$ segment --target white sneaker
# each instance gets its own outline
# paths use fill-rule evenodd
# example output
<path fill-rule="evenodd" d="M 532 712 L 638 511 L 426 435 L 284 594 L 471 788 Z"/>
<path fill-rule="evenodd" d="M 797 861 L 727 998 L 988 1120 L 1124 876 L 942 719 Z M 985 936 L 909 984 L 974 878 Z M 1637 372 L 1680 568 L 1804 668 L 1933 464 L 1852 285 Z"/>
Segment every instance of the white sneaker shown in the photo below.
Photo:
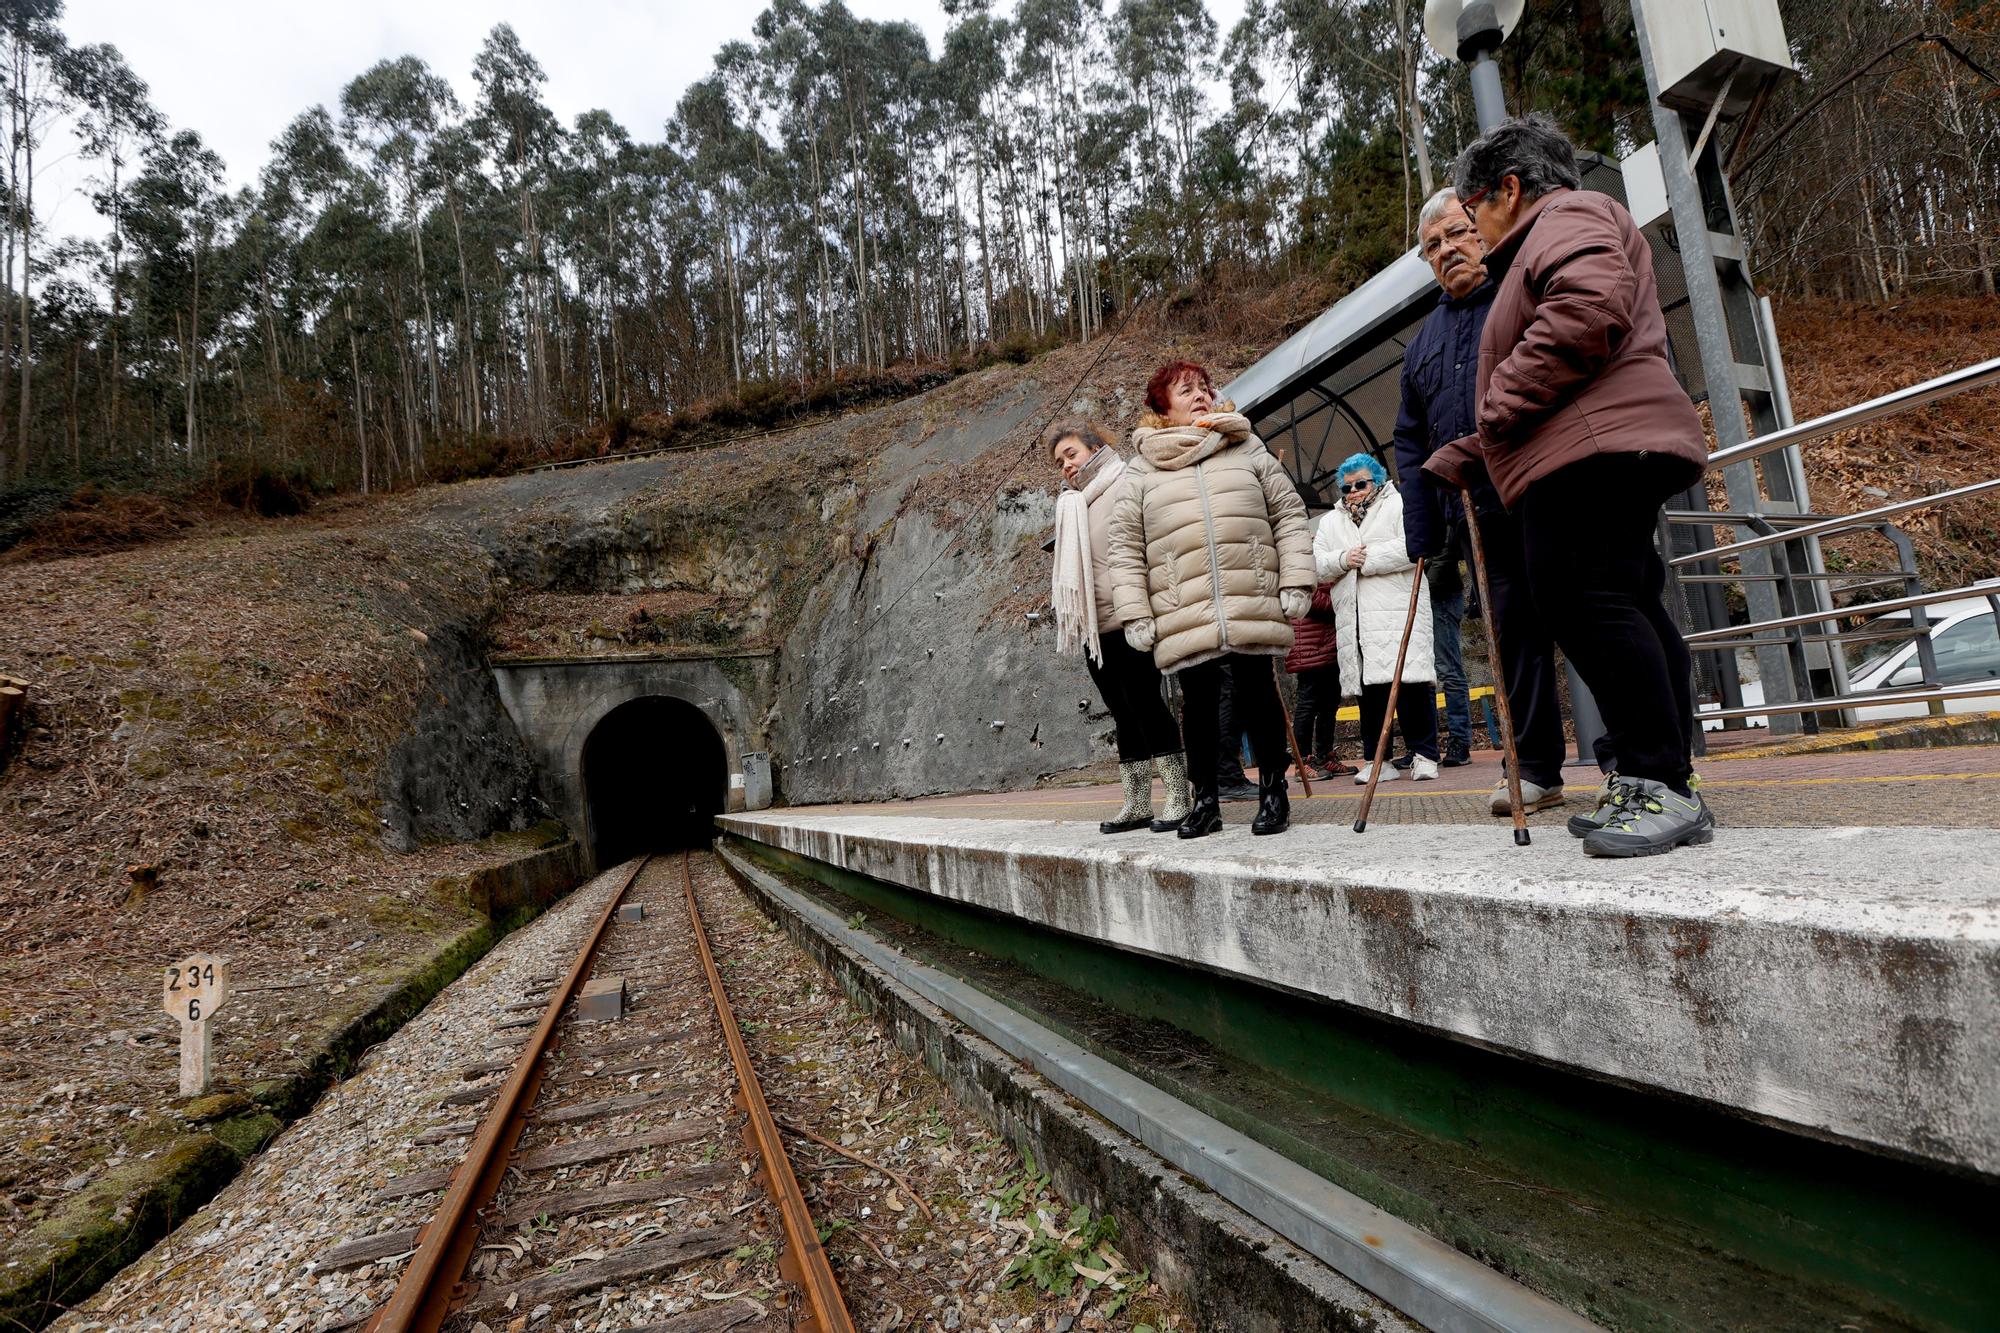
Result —
<path fill-rule="evenodd" d="M 1410 776 L 1412 781 L 1424 781 L 1437 779 L 1439 775 L 1439 765 L 1437 761 L 1418 755 L 1414 759 Z"/>
<path fill-rule="evenodd" d="M 1370 780 L 1376 765 L 1372 763 L 1362 764 L 1354 779 L 1356 786 L 1366 786 Z M 1392 763 L 1384 773 L 1381 780 L 1385 782 L 1395 780 L 1403 776 L 1403 772 L 1395 768 Z M 1432 777 L 1436 776 L 1435 766 L 1433 766 Z"/>

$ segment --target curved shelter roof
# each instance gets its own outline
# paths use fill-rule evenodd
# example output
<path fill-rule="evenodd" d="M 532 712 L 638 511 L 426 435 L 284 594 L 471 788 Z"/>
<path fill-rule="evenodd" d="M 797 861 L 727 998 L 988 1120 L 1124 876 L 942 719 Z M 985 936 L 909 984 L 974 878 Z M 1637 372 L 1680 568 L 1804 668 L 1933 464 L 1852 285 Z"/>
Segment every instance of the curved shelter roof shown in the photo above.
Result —
<path fill-rule="evenodd" d="M 1332 501 L 1333 468 L 1356 451 L 1371 452 L 1390 465 L 1390 442 L 1400 397 L 1400 372 L 1404 350 L 1436 303 L 1439 291 L 1429 267 L 1413 249 L 1385 267 L 1222 389 L 1286 466 L 1313 508 L 1327 507 Z"/>

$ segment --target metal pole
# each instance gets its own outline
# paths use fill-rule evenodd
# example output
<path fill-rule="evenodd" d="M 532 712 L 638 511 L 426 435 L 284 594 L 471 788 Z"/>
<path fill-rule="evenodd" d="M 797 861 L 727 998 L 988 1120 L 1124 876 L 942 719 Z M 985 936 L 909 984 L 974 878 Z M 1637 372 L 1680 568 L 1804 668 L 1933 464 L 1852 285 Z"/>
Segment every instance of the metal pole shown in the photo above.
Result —
<path fill-rule="evenodd" d="M 1491 131 L 1508 119 L 1498 66 L 1489 52 L 1482 51 L 1476 55 L 1470 66 L 1469 79 L 1473 95 L 1475 114 L 1478 127 L 1482 134 Z"/>
<path fill-rule="evenodd" d="M 1691 159 L 1689 136 L 1680 112 L 1659 102 L 1659 81 L 1646 14 L 1648 7 L 1669 0 L 1630 0 L 1635 32 L 1652 105 L 1661 167 L 1686 280 L 1719 454 L 1749 439 L 1752 432 L 1743 410 L 1748 376 L 1763 377 L 1753 409 L 1760 418 L 1758 432 L 1776 427 L 1769 405 L 1768 377 L 1758 343 L 1747 280 L 1734 274 L 1727 298 L 1718 265 L 1717 242 L 1731 250 L 1730 259 L 1740 265 L 1742 255 L 1713 139 L 1704 143 L 1700 159 Z M 1737 463 L 1722 470 L 1731 505 L 1742 513 L 1768 510 L 1755 470 Z M 1788 660 L 1781 645 L 1758 653 L 1759 670 L 1769 702 L 1790 702 L 1793 697 Z M 1775 587 L 1758 579 L 1744 586 L 1752 620 L 1771 619 L 1778 603 Z M 1745 573 L 1768 574 L 1773 570 L 1768 553 L 1745 561 Z M 1773 733 L 1797 731 L 1796 718 L 1774 719 Z M 1784 477 L 1772 489 L 1783 499 L 1790 499 Z M 1732 303 L 1743 307 L 1741 321 L 1732 320 Z M 1739 360 L 1738 342 L 1755 364 Z M 1733 324 L 1744 323 L 1740 340 L 1733 336 Z M 1709 199 L 1704 182 L 1720 192 Z"/>

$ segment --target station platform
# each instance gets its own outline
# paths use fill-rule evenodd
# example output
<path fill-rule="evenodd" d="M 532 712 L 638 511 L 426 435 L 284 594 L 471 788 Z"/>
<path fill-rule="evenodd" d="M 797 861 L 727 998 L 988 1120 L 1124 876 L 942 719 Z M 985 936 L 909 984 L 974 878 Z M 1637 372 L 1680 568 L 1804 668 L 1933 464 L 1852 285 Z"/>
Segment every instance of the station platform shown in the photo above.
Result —
<path fill-rule="evenodd" d="M 1487 812 L 1495 755 L 1426 783 L 1383 783 L 1366 833 L 1351 831 L 1359 791 L 1349 779 L 1293 793 L 1294 828 L 1274 838 L 1252 836 L 1249 804 L 1227 806 L 1225 832 L 1201 840 L 1096 831 L 1120 796 L 1106 785 L 725 816 L 725 843 L 821 890 L 842 918 L 856 908 L 914 949 L 1348 1188 L 1613 1328 L 1728 1306 L 1752 1327 L 1791 1327 L 1756 1301 L 1875 1329 L 1869 1309 L 1956 1328 L 1958 1302 L 2000 1300 L 2000 1283 L 1972 1250 L 2000 1237 L 2000 746 L 1707 761 L 1702 786 L 1721 824 L 1713 845 L 1630 862 L 1588 859 L 1560 824 L 1587 806 L 1597 775 L 1584 772 L 1566 807 L 1538 814 L 1528 848 Z M 1073 991 L 1111 1016 L 1065 1018 Z"/>

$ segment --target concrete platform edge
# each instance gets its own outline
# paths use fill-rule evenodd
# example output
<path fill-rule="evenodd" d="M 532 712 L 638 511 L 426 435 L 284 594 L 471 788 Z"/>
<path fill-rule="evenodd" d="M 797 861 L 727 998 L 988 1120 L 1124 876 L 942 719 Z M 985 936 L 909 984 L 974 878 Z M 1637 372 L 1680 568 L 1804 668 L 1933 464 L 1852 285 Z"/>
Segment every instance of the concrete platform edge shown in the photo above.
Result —
<path fill-rule="evenodd" d="M 1977 1176 L 2000 1176 L 2000 835 L 1991 831 L 1760 830 L 1756 856 L 1746 842 L 1684 867 L 1710 880 L 1683 883 L 1665 857 L 1639 865 L 1517 854 L 1472 830 L 1407 829 L 1362 850 L 1345 830 L 1295 829 L 1287 838 L 1174 847 L 1155 841 L 1115 845 L 1071 824 L 771 813 L 722 820 L 728 832 L 908 889 L 1020 918 L 1037 925 L 1358 1008 L 1496 1050 L 1657 1093 L 1692 1098 L 1775 1126 Z M 1867 856 L 1896 865 L 1900 872 L 1866 895 L 1836 879 Z"/>
<path fill-rule="evenodd" d="M 1514 1282 L 965 985 L 901 954 L 784 885 L 733 849 L 718 848 L 733 877 L 849 988 L 888 1013 L 893 1035 L 999 1131 L 1026 1143 L 1073 1197 L 1110 1197 L 1107 1206 L 1162 1238 L 1142 1255 L 1169 1289 L 1189 1300 L 1205 1323 L 1234 1330 L 1379 1329 L 1383 1310 L 1365 1293 L 1372 1292 L 1429 1328 L 1444 1330 L 1589 1330 L 1598 1326 Z M 1066 1101 L 1064 1092 L 1138 1142 L 1133 1144 Z M 1235 1280 L 1246 1263 L 1268 1270 L 1254 1284 Z M 1315 1304 L 1321 1318 L 1301 1323 L 1300 1298 Z"/>

